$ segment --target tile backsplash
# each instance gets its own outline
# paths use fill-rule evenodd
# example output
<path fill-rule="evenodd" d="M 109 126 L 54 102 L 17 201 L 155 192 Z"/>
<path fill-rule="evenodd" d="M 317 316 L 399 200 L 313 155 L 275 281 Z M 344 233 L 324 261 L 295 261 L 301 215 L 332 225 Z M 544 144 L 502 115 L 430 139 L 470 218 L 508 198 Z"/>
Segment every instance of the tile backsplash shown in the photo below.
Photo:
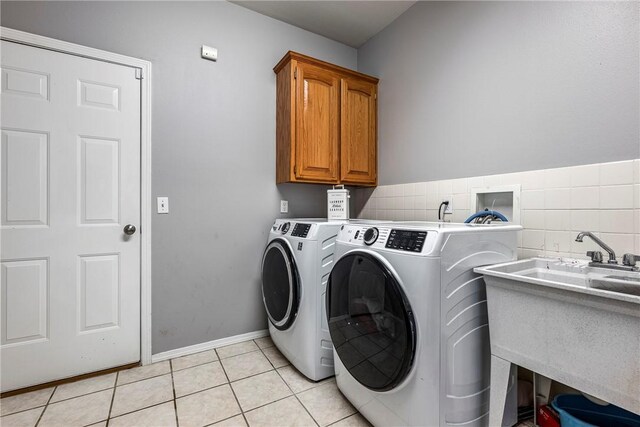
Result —
<path fill-rule="evenodd" d="M 613 248 L 620 259 L 625 252 L 640 254 L 640 159 L 625 161 L 457 179 L 379 186 L 374 189 L 357 189 L 354 196 L 357 218 L 370 219 L 416 221 L 437 221 L 437 209 L 444 197 L 452 201 L 453 213 L 445 216 L 449 222 L 462 222 L 474 212 L 471 206 L 471 192 L 473 188 L 512 185 L 520 185 L 521 191 L 520 208 L 520 221 L 524 228 L 519 237 L 519 257 L 524 258 L 541 255 L 586 258 L 586 250 L 602 250 L 587 237 L 582 244 L 575 241 L 575 235 L 580 231 L 592 231 Z"/>

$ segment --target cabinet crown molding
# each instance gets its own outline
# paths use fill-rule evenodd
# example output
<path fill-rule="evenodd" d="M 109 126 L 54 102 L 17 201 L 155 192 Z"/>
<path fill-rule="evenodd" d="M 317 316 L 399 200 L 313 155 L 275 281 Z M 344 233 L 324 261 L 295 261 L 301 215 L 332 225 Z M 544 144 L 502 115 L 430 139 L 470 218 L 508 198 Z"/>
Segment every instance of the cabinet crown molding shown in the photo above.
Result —
<path fill-rule="evenodd" d="M 378 78 L 330 63 L 293 51 L 288 51 L 273 69 L 276 74 L 288 63 L 292 60 L 318 66 L 330 70 L 335 71 L 336 73 L 352 77 L 375 84 L 379 82 Z"/>

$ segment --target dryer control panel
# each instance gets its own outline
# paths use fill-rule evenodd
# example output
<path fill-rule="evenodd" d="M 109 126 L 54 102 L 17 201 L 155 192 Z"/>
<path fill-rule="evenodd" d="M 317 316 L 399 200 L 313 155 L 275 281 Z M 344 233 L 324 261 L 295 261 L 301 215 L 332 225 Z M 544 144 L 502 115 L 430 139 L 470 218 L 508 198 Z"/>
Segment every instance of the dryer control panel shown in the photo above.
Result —
<path fill-rule="evenodd" d="M 337 241 L 341 242 L 354 246 L 376 250 L 399 252 L 420 256 L 433 256 L 433 251 L 439 234 L 437 230 L 414 227 L 410 225 L 398 224 L 395 226 L 391 224 L 344 224 L 338 235 Z"/>
<path fill-rule="evenodd" d="M 426 231 L 405 230 L 397 229 L 392 229 L 389 234 L 385 247 L 385 248 L 402 250 L 412 252 L 421 252 L 427 235 Z"/>
<path fill-rule="evenodd" d="M 311 227 L 311 224 L 298 223 L 295 223 L 291 236 L 298 237 L 306 238 L 308 234 Z"/>

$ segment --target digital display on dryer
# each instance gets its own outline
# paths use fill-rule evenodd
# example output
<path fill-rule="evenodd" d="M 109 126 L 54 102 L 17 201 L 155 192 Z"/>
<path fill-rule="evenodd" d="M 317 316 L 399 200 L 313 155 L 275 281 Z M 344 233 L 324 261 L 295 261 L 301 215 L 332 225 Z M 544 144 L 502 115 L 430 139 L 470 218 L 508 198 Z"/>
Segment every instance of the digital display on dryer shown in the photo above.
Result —
<path fill-rule="evenodd" d="M 306 238 L 311 227 L 311 224 L 296 223 L 294 226 L 291 236 L 296 237 L 301 237 Z"/>
<path fill-rule="evenodd" d="M 386 248 L 402 250 L 412 252 L 421 252 L 425 240 L 428 233 L 423 231 L 404 230 L 392 229 L 389 235 L 389 237 L 385 246 Z"/>

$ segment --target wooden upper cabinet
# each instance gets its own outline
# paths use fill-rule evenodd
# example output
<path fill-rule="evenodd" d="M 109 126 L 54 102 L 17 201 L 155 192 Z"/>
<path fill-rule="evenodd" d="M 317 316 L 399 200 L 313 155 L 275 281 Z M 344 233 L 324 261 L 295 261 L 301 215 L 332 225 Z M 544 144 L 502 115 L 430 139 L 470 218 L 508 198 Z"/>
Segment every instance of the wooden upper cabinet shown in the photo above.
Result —
<path fill-rule="evenodd" d="M 376 116 L 377 86 L 370 82 L 349 78 L 343 78 L 341 82 L 341 172 L 340 177 L 342 183 L 376 185 Z"/>
<path fill-rule="evenodd" d="M 337 183 L 339 176 L 338 164 L 339 148 L 339 131 L 340 109 L 339 99 L 340 87 L 340 78 L 332 72 L 322 68 L 300 62 L 297 66 L 296 85 L 296 102 L 295 111 L 296 115 L 295 136 L 295 167 L 294 172 L 296 179 Z"/>
<path fill-rule="evenodd" d="M 375 186 L 377 182 L 377 130 L 376 119 L 378 79 L 293 52 L 288 52 L 274 69 L 277 76 L 276 125 L 276 182 L 302 182 L 336 184 L 341 183 L 353 185 Z"/>

